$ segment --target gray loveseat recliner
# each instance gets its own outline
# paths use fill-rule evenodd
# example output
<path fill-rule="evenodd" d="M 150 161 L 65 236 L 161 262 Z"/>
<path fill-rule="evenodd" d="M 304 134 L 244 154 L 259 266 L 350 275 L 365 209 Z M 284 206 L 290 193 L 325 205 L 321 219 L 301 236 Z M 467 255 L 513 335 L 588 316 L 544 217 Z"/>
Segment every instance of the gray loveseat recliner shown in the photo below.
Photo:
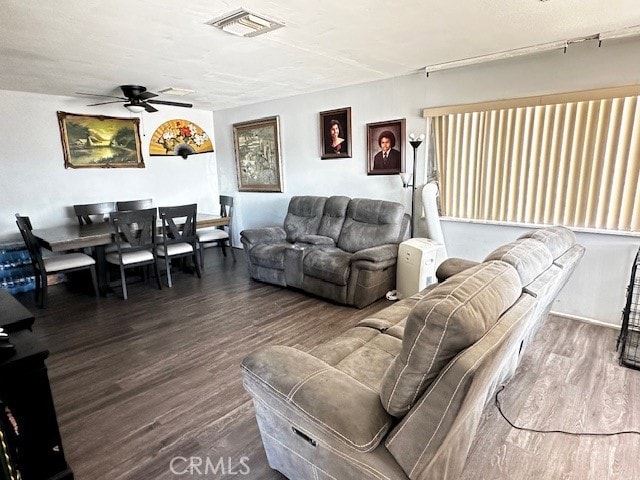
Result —
<path fill-rule="evenodd" d="M 399 243 L 405 238 L 408 224 L 408 219 L 401 204 L 387 201 L 344 197 L 293 196 L 290 201 L 283 227 L 271 227 L 243 230 L 240 235 L 248 261 L 249 271 L 252 278 L 277 285 L 294 287 L 336 302 L 361 308 L 380 298 L 395 287 L 396 264 Z"/>
<path fill-rule="evenodd" d="M 451 480 L 459 478 L 484 408 L 499 386 L 511 378 L 518 364 L 522 351 L 546 317 L 553 301 L 584 253 L 584 248 L 576 243 L 572 232 L 562 227 L 550 227 L 529 232 L 516 241 L 496 249 L 483 262 L 452 274 L 447 279 L 385 309 L 330 341 L 308 352 L 285 346 L 264 347 L 245 358 L 242 367 L 245 387 L 253 398 L 259 428 L 270 466 L 292 479 L 426 479 Z"/>

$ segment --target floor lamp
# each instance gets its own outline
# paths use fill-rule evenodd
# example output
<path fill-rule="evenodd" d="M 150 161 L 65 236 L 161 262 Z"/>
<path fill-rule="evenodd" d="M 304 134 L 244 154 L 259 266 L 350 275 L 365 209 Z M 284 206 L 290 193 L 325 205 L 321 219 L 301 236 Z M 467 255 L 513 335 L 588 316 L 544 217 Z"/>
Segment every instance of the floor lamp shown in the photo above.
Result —
<path fill-rule="evenodd" d="M 413 181 L 411 185 L 404 181 L 403 177 L 403 184 L 408 187 L 410 186 L 412 188 L 411 195 L 411 211 L 410 234 L 410 238 L 413 238 L 414 231 L 415 211 L 415 201 L 414 196 L 417 189 L 416 181 L 417 151 L 419 147 L 425 139 L 425 135 L 421 133 L 418 137 L 413 133 L 409 135 L 409 142 L 413 149 L 413 168 L 412 173 L 413 177 Z"/>

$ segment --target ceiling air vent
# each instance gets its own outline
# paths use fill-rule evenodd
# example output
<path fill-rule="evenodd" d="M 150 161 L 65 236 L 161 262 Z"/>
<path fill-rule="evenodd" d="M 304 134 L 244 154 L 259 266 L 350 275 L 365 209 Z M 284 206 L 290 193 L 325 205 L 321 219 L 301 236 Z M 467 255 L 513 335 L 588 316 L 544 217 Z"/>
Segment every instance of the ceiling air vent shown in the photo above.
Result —
<path fill-rule="evenodd" d="M 284 26 L 283 24 L 266 18 L 263 16 L 242 9 L 240 9 L 207 22 L 207 24 L 217 27 L 228 33 L 239 36 L 250 37 L 256 36 Z"/>

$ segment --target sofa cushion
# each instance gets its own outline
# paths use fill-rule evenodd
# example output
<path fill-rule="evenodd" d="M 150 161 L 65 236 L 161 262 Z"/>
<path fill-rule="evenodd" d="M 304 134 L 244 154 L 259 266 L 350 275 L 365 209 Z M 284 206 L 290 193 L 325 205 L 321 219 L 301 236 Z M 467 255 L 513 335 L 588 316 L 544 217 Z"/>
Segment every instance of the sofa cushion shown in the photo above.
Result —
<path fill-rule="evenodd" d="M 293 196 L 290 201 L 287 214 L 284 223 L 284 228 L 289 242 L 293 243 L 297 241 L 301 235 L 317 235 L 326 200 L 326 197 L 308 196 Z"/>
<path fill-rule="evenodd" d="M 287 242 L 281 242 L 279 243 L 270 243 L 258 244 L 252 248 L 248 253 L 251 263 L 258 266 L 280 270 L 284 270 L 285 250 L 291 247 Z"/>
<path fill-rule="evenodd" d="M 321 235 L 314 235 L 308 234 L 310 235 L 303 235 L 299 236 L 296 243 L 314 245 L 324 245 L 335 246 L 335 241 L 330 237 L 325 236 Z M 304 245 L 299 245 L 300 249 L 304 247 Z"/>
<path fill-rule="evenodd" d="M 348 252 L 352 252 L 376 246 L 387 244 L 397 244 L 400 237 L 404 214 L 404 207 L 398 203 L 379 200 L 363 199 L 352 199 L 349 203 L 345 220 L 338 241 L 338 247 Z"/>
<path fill-rule="evenodd" d="M 553 263 L 553 259 L 551 254 L 547 247 L 541 241 L 531 238 L 524 238 L 504 245 L 495 250 L 486 257 L 484 261 L 495 260 L 501 260 L 513 266 L 519 274 L 522 286 L 526 286 L 530 283 Z"/>
<path fill-rule="evenodd" d="M 519 237 L 520 239 L 527 238 L 532 238 L 541 241 L 549 250 L 553 258 L 556 259 L 576 243 L 576 238 L 574 233 L 566 227 L 560 226 L 552 226 L 527 232 Z"/>
<path fill-rule="evenodd" d="M 512 266 L 500 261 L 489 261 L 455 275 L 433 289 L 412 309 L 405 326 L 401 352 L 390 365 L 381 384 L 381 399 L 384 407 L 391 415 L 402 416 L 407 412 L 437 376 L 442 368 L 456 355 L 479 339 L 520 296 L 522 289 L 517 272 Z"/>
<path fill-rule="evenodd" d="M 305 255 L 303 263 L 303 274 L 337 285 L 347 285 L 349 277 L 351 260 L 353 254 L 334 247 L 320 248 L 312 250 Z"/>
<path fill-rule="evenodd" d="M 319 228 L 318 234 L 331 238 L 337 243 L 346 217 L 346 213 L 350 198 L 343 196 L 333 196 L 328 198 L 325 204 L 324 209 Z"/>
<path fill-rule="evenodd" d="M 436 277 L 441 284 L 444 281 L 448 278 L 454 275 L 471 267 L 475 266 L 479 264 L 479 262 L 461 258 L 451 257 L 443 261 L 438 267 L 436 271 Z"/>
<path fill-rule="evenodd" d="M 352 449 L 365 452 L 375 449 L 390 428 L 393 420 L 381 406 L 377 392 L 349 375 L 306 353 L 290 347 L 282 346 L 267 346 L 246 357 L 242 363 L 245 388 L 253 395 L 284 416 L 290 412 L 306 420 L 305 432 L 315 438 L 327 435 Z M 287 416 L 294 425 L 297 419 Z"/>

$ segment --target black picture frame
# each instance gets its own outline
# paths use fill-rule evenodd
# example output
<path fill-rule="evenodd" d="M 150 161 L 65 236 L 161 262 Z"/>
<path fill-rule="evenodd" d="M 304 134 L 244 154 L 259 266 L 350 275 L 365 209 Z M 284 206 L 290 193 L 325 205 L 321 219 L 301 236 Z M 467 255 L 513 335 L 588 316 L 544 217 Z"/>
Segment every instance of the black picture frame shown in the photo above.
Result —
<path fill-rule="evenodd" d="M 352 158 L 351 127 L 351 107 L 337 109 L 328 111 L 320 112 L 320 135 L 321 159 Z M 338 128 L 338 137 L 343 140 L 334 146 L 331 131 L 336 125 Z"/>
<path fill-rule="evenodd" d="M 405 171 L 405 148 L 406 126 L 406 119 L 398 119 L 367 124 L 367 175 L 391 175 L 401 173 Z M 388 151 L 388 158 L 384 159 L 382 153 L 383 150 L 381 146 L 384 137 L 389 143 L 391 147 Z"/>

